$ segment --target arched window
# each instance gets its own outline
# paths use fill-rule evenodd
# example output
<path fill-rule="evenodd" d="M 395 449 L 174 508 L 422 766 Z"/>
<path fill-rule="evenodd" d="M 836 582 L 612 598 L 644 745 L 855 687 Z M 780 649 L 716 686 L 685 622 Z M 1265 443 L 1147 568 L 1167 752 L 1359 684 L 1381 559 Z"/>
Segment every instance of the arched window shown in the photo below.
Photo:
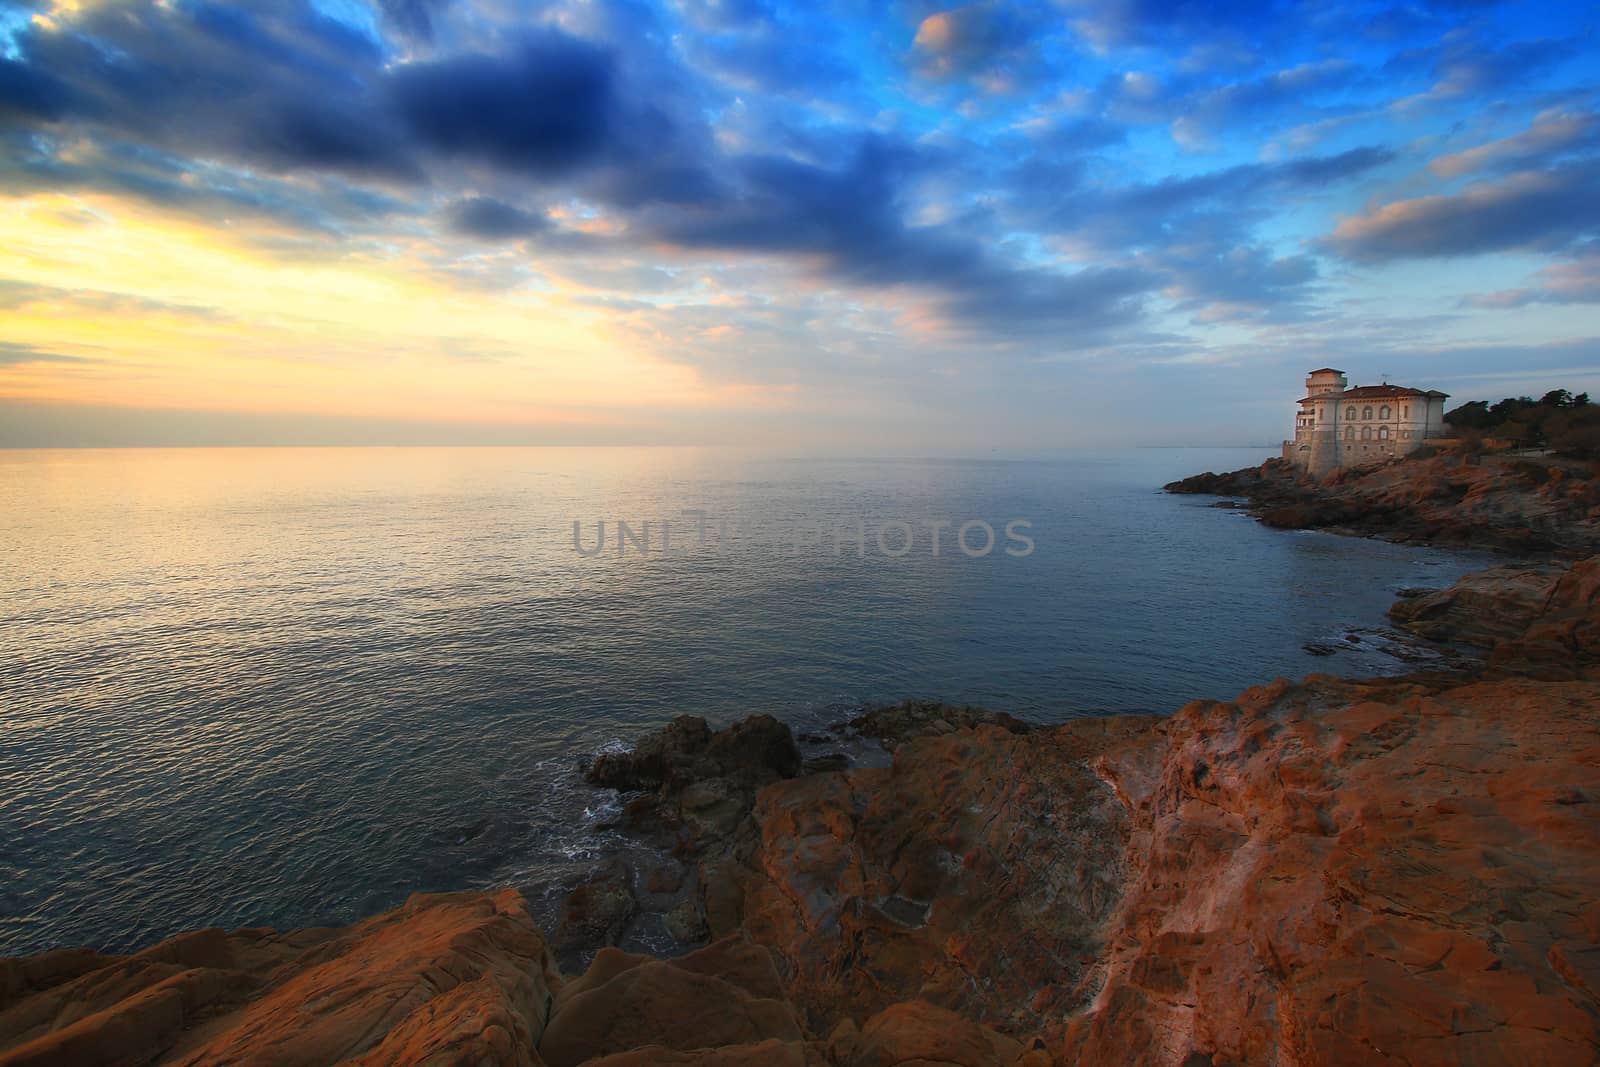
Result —
<path fill-rule="evenodd" d="M 1385 405 L 1380 409 L 1380 419 L 1387 420 L 1391 417 L 1391 410 L 1389 406 Z"/>
<path fill-rule="evenodd" d="M 1372 437 L 1372 427 L 1366 425 L 1362 430 L 1361 436 L 1363 441 L 1370 440 Z"/>
<path fill-rule="evenodd" d="M 1355 427 L 1352 425 L 1346 427 L 1345 435 L 1347 440 L 1353 440 L 1355 435 Z"/>
<path fill-rule="evenodd" d="M 1365 420 L 1370 420 L 1373 416 L 1373 410 L 1370 405 L 1363 408 L 1362 418 Z"/>
<path fill-rule="evenodd" d="M 1386 440 L 1390 437 L 1388 425 L 1379 426 L 1378 437 L 1381 440 Z"/>
<path fill-rule="evenodd" d="M 1402 417 L 1409 419 L 1409 404 L 1402 406 Z"/>
<path fill-rule="evenodd" d="M 1356 408 L 1353 406 L 1349 406 L 1346 412 L 1346 419 L 1352 421 L 1356 420 Z"/>

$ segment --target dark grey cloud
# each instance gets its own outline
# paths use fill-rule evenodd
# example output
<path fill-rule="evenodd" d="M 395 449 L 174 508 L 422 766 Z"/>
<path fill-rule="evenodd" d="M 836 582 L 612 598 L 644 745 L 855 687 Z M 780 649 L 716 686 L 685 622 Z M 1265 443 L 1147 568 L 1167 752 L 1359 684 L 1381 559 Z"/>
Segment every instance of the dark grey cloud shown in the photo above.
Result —
<path fill-rule="evenodd" d="M 1600 186 L 1600 158 L 1567 163 L 1544 171 L 1524 171 L 1496 180 L 1473 183 L 1458 192 L 1389 202 L 1342 221 L 1326 242 L 1332 251 L 1355 260 L 1374 261 L 1461 256 L 1510 250 L 1561 249 L 1600 229 L 1600 199 L 1593 191 Z"/>
<path fill-rule="evenodd" d="M 1267 194 L 1290 195 L 1310 191 L 1369 172 L 1395 159 L 1393 151 L 1379 146 L 1365 146 L 1330 155 L 1303 157 L 1275 163 L 1243 164 L 1196 175 L 1128 185 L 1025 188 L 1018 191 L 1017 206 L 1027 221 L 1049 232 L 1078 235 L 1107 250 L 1163 246 L 1174 241 L 1191 242 L 1198 235 L 1235 240 L 1264 214 Z"/>
<path fill-rule="evenodd" d="M 54 122 L 83 106 L 68 84 L 29 63 L 16 60 L 0 59 L 0 128 L 13 123 L 36 121 Z"/>
<path fill-rule="evenodd" d="M 172 302 L 101 290 L 59 287 L 32 283 L 11 279 L 0 279 L 0 308 L 11 309 L 40 305 L 58 305 L 79 312 L 113 315 L 135 313 L 171 315 L 216 321 L 226 316 L 218 309 L 213 307 Z"/>
<path fill-rule="evenodd" d="M 452 4 L 454 0 L 379 0 L 379 5 L 389 23 L 407 37 L 431 43 L 435 35 L 436 23 Z"/>
<path fill-rule="evenodd" d="M 524 40 L 513 52 L 501 55 L 460 55 L 437 61 L 401 65 L 388 82 L 403 122 L 416 140 L 442 156 L 480 161 L 508 171 L 543 177 L 562 176 L 599 160 L 621 133 L 614 62 L 605 50 L 554 31 Z"/>
<path fill-rule="evenodd" d="M 1024 331 L 1031 325 L 1074 323 L 1096 327 L 1127 319 L 1137 296 L 1153 287 L 1154 279 L 1135 269 L 1068 274 L 1018 266 L 998 257 L 986 242 L 953 226 L 911 226 L 899 201 L 905 181 L 920 166 L 917 152 L 884 138 L 863 138 L 845 160 L 831 168 L 785 158 L 751 157 L 739 160 L 735 195 L 713 212 L 673 212 L 648 219 L 648 232 L 656 239 L 681 248 L 773 254 L 804 258 L 830 279 L 879 287 L 918 286 L 944 293 L 943 306 L 955 319 Z"/>
<path fill-rule="evenodd" d="M 0 368 L 44 363 L 67 364 L 90 364 L 104 361 L 85 357 L 63 354 L 37 348 L 29 345 L 0 341 Z"/>
<path fill-rule="evenodd" d="M 362 35 L 291 0 L 266 0 L 248 9 L 201 3 L 167 6 L 144 0 L 85 9 L 63 30 L 30 29 L 18 38 L 26 61 L 12 62 L 0 81 L 0 126 L 74 124 L 189 157 L 232 159 L 283 173 L 311 167 L 359 176 L 414 180 L 421 174 L 393 122 L 376 104 L 371 87 L 383 61 L 375 46 Z"/>
<path fill-rule="evenodd" d="M 1171 250 L 1158 261 L 1172 275 L 1167 294 L 1175 298 L 1177 310 L 1196 312 L 1198 317 L 1207 321 L 1259 319 L 1301 320 L 1311 313 L 1305 303 L 1306 290 L 1320 275 L 1315 257 L 1304 254 L 1278 256 L 1262 245 L 1212 245 Z"/>
<path fill-rule="evenodd" d="M 1079 31 L 1099 45 L 1153 44 L 1174 38 L 1181 38 L 1197 43 L 1219 38 L 1245 40 L 1259 37 L 1263 29 L 1279 21 L 1283 11 L 1294 5 L 1284 0 L 1146 0 L 1066 0 L 1067 14 Z"/>
<path fill-rule="evenodd" d="M 1440 48 L 1435 64 L 1437 82 L 1431 94 L 1438 96 L 1453 96 L 1471 93 L 1488 94 L 1510 89 L 1524 89 L 1539 82 L 1556 68 L 1577 54 L 1572 41 L 1548 38 L 1515 42 L 1498 48 L 1486 47 L 1473 37 L 1450 39 Z"/>
<path fill-rule="evenodd" d="M 472 197 L 455 202 L 446 211 L 447 224 L 452 231 L 461 235 L 493 241 L 522 239 L 549 230 L 549 221 L 544 215 L 529 212 L 490 197 Z"/>
<path fill-rule="evenodd" d="M 1229 82 L 1192 93 L 1183 94 L 1173 132 L 1181 141 L 1196 143 L 1246 122 L 1258 125 L 1287 115 L 1303 123 L 1319 99 L 1345 88 L 1361 75 L 1360 68 L 1344 59 L 1328 59 L 1279 70 L 1255 78 Z"/>
<path fill-rule="evenodd" d="M 1013 176 L 1021 182 L 1009 207 L 1011 225 L 1066 237 L 1113 262 L 1132 260 L 1180 307 L 1202 319 L 1292 319 L 1307 316 L 1309 289 L 1319 275 L 1313 256 L 1275 253 L 1252 239 L 1253 229 L 1268 215 L 1268 208 L 1366 173 L 1393 160 L 1391 150 L 1370 145 L 1331 155 L 1298 158 L 1274 163 L 1252 163 L 1153 182 L 1118 185 L 1087 183 L 1077 171 L 1020 169 Z"/>

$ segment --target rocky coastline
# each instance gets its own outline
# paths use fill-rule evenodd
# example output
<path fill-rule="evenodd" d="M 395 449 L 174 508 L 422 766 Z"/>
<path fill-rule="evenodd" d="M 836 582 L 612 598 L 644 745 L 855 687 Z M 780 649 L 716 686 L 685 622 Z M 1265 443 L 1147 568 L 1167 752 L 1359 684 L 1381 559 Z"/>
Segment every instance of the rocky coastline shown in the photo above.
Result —
<path fill-rule="evenodd" d="M 0 962 L 0 1064 L 514 1064 L 550 1067 L 925 1065 L 1492 1063 L 1567 1064 L 1600 1062 L 1600 555 L 1493 568 L 1438 591 L 1406 591 L 1390 617 L 1420 640 L 1480 647 L 1484 657 L 1394 678 L 1350 680 L 1322 674 L 1250 688 L 1231 701 L 1194 701 L 1170 717 L 1090 717 L 1047 728 L 977 708 L 915 703 L 871 710 L 823 737 L 795 737 L 781 721 L 757 715 L 719 730 L 685 715 L 622 753 L 597 755 L 585 774 L 623 797 L 622 827 L 662 861 L 604 869 L 569 895 L 556 927 L 541 929 L 515 889 L 415 897 L 399 909 L 342 929 L 193 931 L 126 958 L 73 949 Z M 1389 514 L 1399 536 L 1527 550 L 1532 540 L 1573 552 L 1595 520 L 1566 476 L 1558 498 L 1497 472 L 1453 525 L 1433 520 L 1429 494 Z M 1283 473 L 1261 469 L 1189 481 L 1278 509 Z M 654 910 L 685 951 L 657 959 L 616 948 L 625 926 Z M 1546 501 L 1544 516 L 1490 522 L 1507 493 Z M 1485 477 L 1447 464 L 1406 475 L 1413 487 Z M 839 742 L 870 743 L 877 760 L 843 760 Z M 1355 506 L 1333 486 L 1347 530 Z"/>
<path fill-rule="evenodd" d="M 1222 474 L 1208 472 L 1165 485 L 1166 492 L 1239 498 L 1263 524 L 1280 529 L 1311 529 L 1442 547 L 1477 548 L 1527 556 L 1556 555 L 1574 560 L 1600 551 L 1600 476 L 1593 462 L 1452 453 L 1394 461 L 1370 467 L 1340 469 L 1317 481 L 1280 459 Z M 1239 507 L 1236 499 L 1218 504 Z"/>

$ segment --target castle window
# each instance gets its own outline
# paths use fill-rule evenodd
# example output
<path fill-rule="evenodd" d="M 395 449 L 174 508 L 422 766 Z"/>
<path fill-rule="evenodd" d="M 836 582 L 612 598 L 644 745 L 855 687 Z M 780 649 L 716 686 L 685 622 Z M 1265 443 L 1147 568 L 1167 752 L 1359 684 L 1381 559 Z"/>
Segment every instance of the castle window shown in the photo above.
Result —
<path fill-rule="evenodd" d="M 1385 425 L 1386 426 L 1380 426 L 1378 432 L 1378 438 L 1381 440 L 1387 440 L 1390 436 L 1389 431 L 1389 427 Z"/>
<path fill-rule="evenodd" d="M 1403 405 L 1402 409 L 1404 418 L 1409 418 L 1409 404 Z"/>
<path fill-rule="evenodd" d="M 1380 418 L 1387 421 L 1391 416 L 1391 409 L 1386 405 L 1380 409 Z"/>
<path fill-rule="evenodd" d="M 1347 440 L 1353 440 L 1355 435 L 1355 427 L 1352 425 L 1346 427 L 1345 435 Z"/>
<path fill-rule="evenodd" d="M 1347 409 L 1346 415 L 1346 419 L 1352 421 L 1356 419 L 1356 408 L 1352 406 Z"/>
<path fill-rule="evenodd" d="M 1373 410 L 1369 405 L 1363 409 L 1362 419 L 1371 420 L 1373 416 Z"/>
<path fill-rule="evenodd" d="M 1362 428 L 1361 437 L 1363 441 L 1371 440 L 1372 436 L 1372 427 L 1368 426 Z"/>

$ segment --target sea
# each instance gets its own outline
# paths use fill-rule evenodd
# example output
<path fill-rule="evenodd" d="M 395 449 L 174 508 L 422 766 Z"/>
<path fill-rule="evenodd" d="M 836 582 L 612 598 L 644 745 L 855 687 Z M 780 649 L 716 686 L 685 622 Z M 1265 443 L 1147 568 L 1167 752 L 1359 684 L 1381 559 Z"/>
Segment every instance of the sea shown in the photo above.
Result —
<path fill-rule="evenodd" d="M 1138 449 L 991 454 L 966 458 L 801 456 L 689 448 L 0 450 L 0 956 L 78 945 L 125 953 L 192 927 L 339 925 L 401 903 L 409 893 L 516 885 L 545 900 L 622 846 L 612 822 L 617 799 L 582 783 L 582 762 L 687 712 L 721 725 L 761 711 L 813 732 L 865 706 L 911 698 L 979 704 L 1050 724 L 1085 715 L 1173 712 L 1195 698 L 1228 698 L 1252 684 L 1319 671 L 1373 676 L 1412 668 L 1383 615 L 1399 588 L 1444 585 L 1487 561 L 1478 555 L 1317 533 L 1270 530 L 1212 498 L 1163 494 L 1169 479 L 1261 463 L 1270 449 Z"/>

